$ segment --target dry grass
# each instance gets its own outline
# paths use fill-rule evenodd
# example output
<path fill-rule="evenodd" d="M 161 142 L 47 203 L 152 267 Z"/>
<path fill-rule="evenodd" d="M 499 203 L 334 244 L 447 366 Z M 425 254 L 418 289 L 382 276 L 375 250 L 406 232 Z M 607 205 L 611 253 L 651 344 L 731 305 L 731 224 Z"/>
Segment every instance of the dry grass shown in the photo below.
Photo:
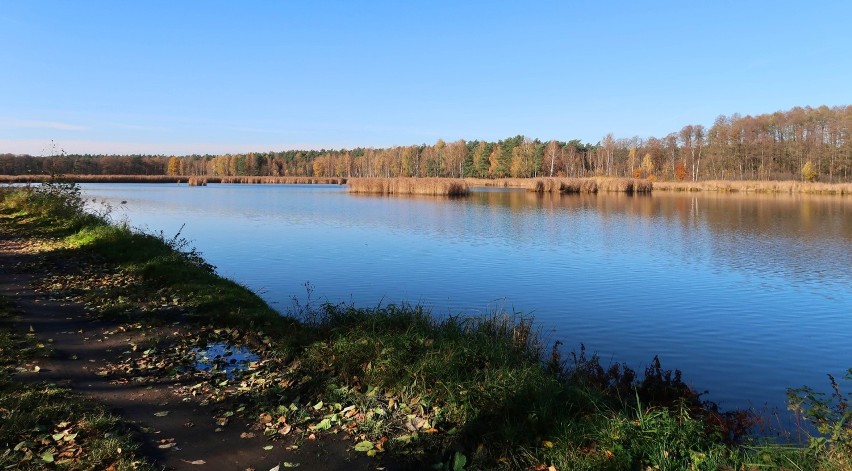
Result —
<path fill-rule="evenodd" d="M 540 193 L 586 193 L 609 192 L 638 193 L 651 193 L 652 185 L 648 180 L 629 178 L 606 178 L 598 177 L 596 178 L 544 178 L 527 180 L 525 187 L 528 191 L 532 191 Z"/>
<path fill-rule="evenodd" d="M 658 191 L 704 191 L 727 192 L 760 193 L 788 193 L 852 195 L 852 183 L 840 183 L 834 184 L 814 182 L 788 181 L 710 181 L 688 182 L 658 182 L 653 182 L 653 190 Z"/>
<path fill-rule="evenodd" d="M 469 185 L 462 179 L 438 178 L 353 178 L 348 180 L 349 192 L 354 193 L 361 193 L 395 195 L 419 195 L 442 196 L 464 196 L 469 194 Z"/>

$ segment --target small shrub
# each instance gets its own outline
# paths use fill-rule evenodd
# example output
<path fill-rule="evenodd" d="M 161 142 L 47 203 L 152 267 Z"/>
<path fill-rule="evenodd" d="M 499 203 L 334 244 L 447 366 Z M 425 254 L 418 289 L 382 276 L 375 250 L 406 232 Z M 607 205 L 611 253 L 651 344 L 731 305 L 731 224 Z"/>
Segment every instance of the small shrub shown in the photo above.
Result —
<path fill-rule="evenodd" d="M 77 184 L 64 182 L 57 179 L 29 188 L 29 197 L 27 203 L 27 210 L 43 216 L 54 216 L 58 218 L 72 218 L 81 216 L 84 212 L 85 204 L 80 188 Z"/>
<path fill-rule="evenodd" d="M 805 387 L 787 390 L 789 404 L 788 408 L 809 421 L 818 431 L 820 435 L 809 437 L 809 445 L 812 451 L 819 453 L 838 454 L 848 456 L 852 455 L 852 408 L 850 408 L 851 393 L 844 394 L 835 378 L 829 374 L 832 393 L 828 396 L 809 387 Z M 852 382 L 852 367 L 843 378 L 847 382 Z"/>
<path fill-rule="evenodd" d="M 818 172 L 816 168 L 810 160 L 804 164 L 801 170 L 802 177 L 804 181 L 811 182 L 815 181 L 818 177 Z"/>
<path fill-rule="evenodd" d="M 676 180 L 683 181 L 686 179 L 687 174 L 686 165 L 682 162 L 678 162 L 675 166 L 674 171 Z"/>

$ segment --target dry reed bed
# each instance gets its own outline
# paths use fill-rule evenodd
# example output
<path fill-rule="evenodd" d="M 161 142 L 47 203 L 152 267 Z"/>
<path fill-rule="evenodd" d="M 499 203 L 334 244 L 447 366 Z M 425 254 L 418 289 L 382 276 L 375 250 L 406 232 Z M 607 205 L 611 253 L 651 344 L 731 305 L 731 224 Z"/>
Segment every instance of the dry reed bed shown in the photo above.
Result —
<path fill-rule="evenodd" d="M 526 190 L 541 193 L 588 193 L 607 192 L 640 193 L 651 193 L 653 184 L 647 180 L 631 178 L 607 178 L 597 177 L 595 178 L 543 178 L 528 180 L 525 186 Z"/>
<path fill-rule="evenodd" d="M 833 184 L 816 182 L 786 181 L 701 181 L 697 182 L 653 182 L 654 191 L 687 191 L 691 192 L 704 191 L 756 193 L 786 193 L 852 195 L 852 183 L 837 183 Z"/>
<path fill-rule="evenodd" d="M 359 193 L 393 195 L 417 195 L 440 196 L 464 196 L 469 194 L 470 190 L 468 185 L 463 179 L 439 178 L 350 178 L 348 182 L 348 191 L 352 193 Z"/>
<path fill-rule="evenodd" d="M 492 179 L 484 178 L 463 178 L 469 187 L 484 187 L 507 188 L 527 188 L 530 178 L 496 178 Z"/>
<path fill-rule="evenodd" d="M 288 177 L 284 176 L 280 177 L 272 176 L 229 176 L 209 177 L 204 177 L 208 183 L 222 183 L 245 184 L 335 184 L 339 185 L 346 184 L 347 179 L 343 177 Z"/>

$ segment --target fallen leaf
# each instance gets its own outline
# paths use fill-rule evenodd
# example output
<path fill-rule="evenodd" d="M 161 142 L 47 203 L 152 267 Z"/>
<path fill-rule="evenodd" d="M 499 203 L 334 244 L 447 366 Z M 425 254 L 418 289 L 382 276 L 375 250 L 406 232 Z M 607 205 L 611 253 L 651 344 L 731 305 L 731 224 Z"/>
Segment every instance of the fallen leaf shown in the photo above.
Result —
<path fill-rule="evenodd" d="M 168 449 L 176 446 L 176 443 L 166 443 L 158 446 L 158 448 L 163 449 Z"/>
<path fill-rule="evenodd" d="M 170 412 L 168 411 L 159 411 L 154 413 L 154 416 L 160 417 L 164 417 L 168 415 L 169 415 Z"/>
<path fill-rule="evenodd" d="M 312 430 L 327 430 L 331 428 L 331 423 L 330 419 L 326 418 L 321 421 L 317 424 L 308 428 Z"/>
<path fill-rule="evenodd" d="M 282 465 L 283 467 L 288 468 L 296 468 L 300 466 L 300 463 L 287 462 L 283 462 Z"/>
<path fill-rule="evenodd" d="M 264 450 L 269 451 L 273 449 L 275 447 L 272 445 L 267 445 L 269 446 L 264 446 L 263 448 Z"/>
<path fill-rule="evenodd" d="M 256 436 L 254 433 L 250 432 L 244 432 L 240 434 L 240 438 L 246 439 L 250 438 L 254 438 Z"/>
<path fill-rule="evenodd" d="M 202 465 L 206 464 L 206 461 L 204 460 L 199 459 L 199 460 L 188 461 L 186 460 L 180 460 L 182 461 L 189 464 L 194 465 Z"/>
<path fill-rule="evenodd" d="M 364 452 L 366 452 L 373 449 L 374 445 L 372 441 L 365 440 L 358 443 L 354 446 L 355 451 Z"/>

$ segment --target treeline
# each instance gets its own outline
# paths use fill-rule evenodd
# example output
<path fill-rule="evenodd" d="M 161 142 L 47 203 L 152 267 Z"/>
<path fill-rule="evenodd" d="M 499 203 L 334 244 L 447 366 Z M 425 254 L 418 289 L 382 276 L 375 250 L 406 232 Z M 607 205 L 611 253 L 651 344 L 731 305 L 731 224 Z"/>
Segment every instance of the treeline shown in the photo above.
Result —
<path fill-rule="evenodd" d="M 599 176 L 638 177 L 666 180 L 782 180 L 815 179 L 828 182 L 849 182 L 852 177 L 852 105 L 832 107 L 802 108 L 756 116 L 720 116 L 709 129 L 701 125 L 688 125 L 663 137 L 616 138 L 610 133 L 595 145 L 578 141 L 542 141 L 520 135 L 495 142 L 458 140 L 451 142 L 384 148 L 367 148 L 212 155 L 168 156 L 158 155 L 56 155 L 44 157 L 6 154 L 0 156 L 0 174 L 13 175 L 38 174 L 233 176 L 380 177 L 433 177 L 518 178 L 548 176 L 581 177 Z"/>

